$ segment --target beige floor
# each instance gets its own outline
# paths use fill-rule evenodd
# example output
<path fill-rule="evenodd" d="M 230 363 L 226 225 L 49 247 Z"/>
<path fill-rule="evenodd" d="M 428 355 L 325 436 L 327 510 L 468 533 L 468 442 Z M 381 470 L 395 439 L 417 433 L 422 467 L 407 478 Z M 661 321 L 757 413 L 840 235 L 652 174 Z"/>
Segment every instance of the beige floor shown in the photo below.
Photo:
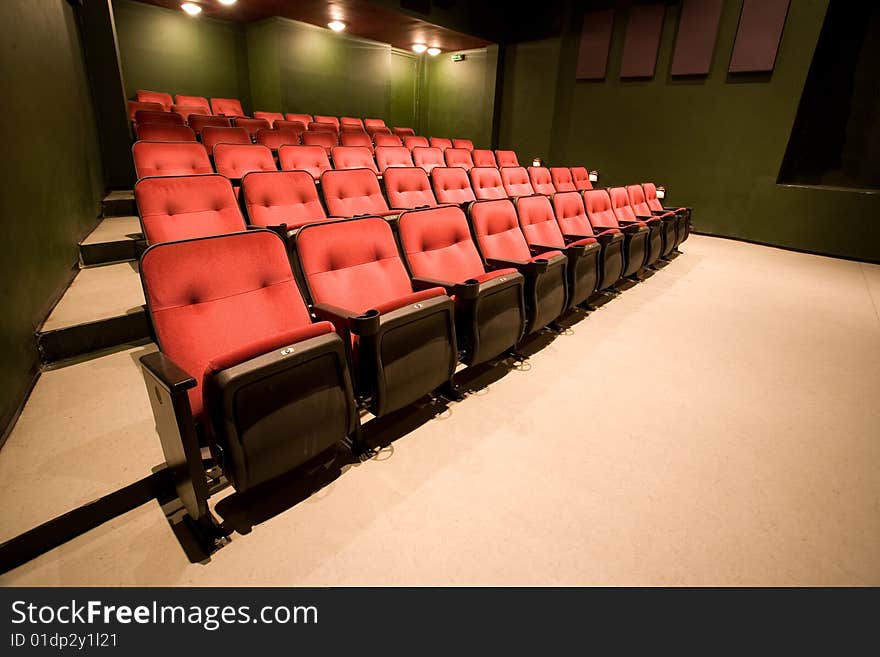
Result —
<path fill-rule="evenodd" d="M 392 452 L 351 469 L 312 497 L 235 539 L 206 565 L 188 564 L 155 503 L 145 505 L 0 578 L 3 585 L 241 585 L 494 584 L 693 585 L 880 584 L 880 267 L 695 236 L 684 247 L 686 254 L 579 323 L 531 358 L 531 371 L 515 371 L 396 441 Z M 103 404 L 104 422 L 120 435 L 148 423 L 138 402 Z M 10 523 L 10 506 L 28 503 L 25 484 L 11 498 L 4 491 L 0 527 Z M 118 465 L 96 444 L 95 460 Z M 58 476 L 55 490 L 64 496 L 66 478 Z M 145 473 L 153 463 L 148 457 L 140 465 Z M 113 430 L 100 438 L 112 442 Z"/>
<path fill-rule="evenodd" d="M 87 237 L 82 240 L 81 244 L 88 245 L 119 241 L 142 239 L 140 221 L 137 216 L 116 216 L 104 218 Z"/>

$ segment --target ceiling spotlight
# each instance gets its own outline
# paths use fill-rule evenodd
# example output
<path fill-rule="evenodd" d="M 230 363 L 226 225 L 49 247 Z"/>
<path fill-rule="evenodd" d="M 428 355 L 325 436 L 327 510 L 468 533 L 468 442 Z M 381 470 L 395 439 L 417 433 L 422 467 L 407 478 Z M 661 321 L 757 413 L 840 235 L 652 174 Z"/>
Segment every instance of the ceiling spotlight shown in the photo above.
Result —
<path fill-rule="evenodd" d="M 191 16 L 195 16 L 201 13 L 202 9 L 200 6 L 191 2 L 186 2 L 181 5 L 182 9 Z"/>
<path fill-rule="evenodd" d="M 345 23 L 341 21 L 335 20 L 327 24 L 330 29 L 336 32 L 341 32 L 347 27 Z"/>
<path fill-rule="evenodd" d="M 441 49 L 437 47 L 431 47 L 427 49 L 427 53 L 431 56 L 435 56 L 441 53 Z"/>
<path fill-rule="evenodd" d="M 412 45 L 412 50 L 415 52 L 420 54 L 425 52 L 428 48 L 425 44 L 419 43 L 417 43 Z"/>
<path fill-rule="evenodd" d="M 218 0 L 221 4 L 226 5 L 231 5 L 235 4 L 237 0 Z"/>

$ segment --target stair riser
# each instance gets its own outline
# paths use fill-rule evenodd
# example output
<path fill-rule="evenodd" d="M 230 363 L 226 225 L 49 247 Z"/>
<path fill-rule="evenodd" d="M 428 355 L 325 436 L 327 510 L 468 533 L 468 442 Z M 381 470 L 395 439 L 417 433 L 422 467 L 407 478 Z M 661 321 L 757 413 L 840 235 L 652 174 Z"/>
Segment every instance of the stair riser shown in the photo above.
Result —
<path fill-rule="evenodd" d="M 92 266 L 124 261 L 137 260 L 146 247 L 145 240 L 126 240 L 114 242 L 108 242 L 80 245 L 80 262 L 82 266 Z"/>
<path fill-rule="evenodd" d="M 136 341 L 150 337 L 149 321 L 144 310 L 140 308 L 138 312 L 50 331 L 37 332 L 36 338 L 42 364 L 47 364 Z"/>

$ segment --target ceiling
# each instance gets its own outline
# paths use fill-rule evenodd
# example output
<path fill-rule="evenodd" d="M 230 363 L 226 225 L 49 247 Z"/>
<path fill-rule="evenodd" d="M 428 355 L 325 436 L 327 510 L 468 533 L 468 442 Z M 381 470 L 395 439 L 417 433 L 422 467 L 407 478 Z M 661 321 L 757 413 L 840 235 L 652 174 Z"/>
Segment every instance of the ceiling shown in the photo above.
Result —
<path fill-rule="evenodd" d="M 241 22 L 250 22 L 276 16 L 292 19 L 324 27 L 332 20 L 340 20 L 347 23 L 346 33 L 390 44 L 395 47 L 408 50 L 413 43 L 423 43 L 441 48 L 444 52 L 485 47 L 492 43 L 480 38 L 435 25 L 365 0 L 238 0 L 234 5 L 226 6 L 215 0 L 189 0 L 202 7 L 202 16 Z M 139 0 L 145 3 L 181 11 L 180 4 L 185 0 Z"/>

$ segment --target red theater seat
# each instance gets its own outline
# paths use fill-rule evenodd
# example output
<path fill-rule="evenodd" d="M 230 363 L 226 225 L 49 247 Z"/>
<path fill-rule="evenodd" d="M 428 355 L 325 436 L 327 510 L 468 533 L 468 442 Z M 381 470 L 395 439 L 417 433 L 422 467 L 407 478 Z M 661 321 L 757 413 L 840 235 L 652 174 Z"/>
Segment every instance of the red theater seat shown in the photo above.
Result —
<path fill-rule="evenodd" d="M 138 141 L 132 147 L 132 152 L 137 178 L 144 178 L 150 176 L 172 176 L 213 173 L 213 169 L 204 147 L 200 144 L 192 142 L 160 142 Z"/>
<path fill-rule="evenodd" d="M 253 115 L 255 119 L 263 119 L 269 122 L 270 126 L 268 127 L 274 127 L 274 122 L 277 120 L 284 120 L 284 116 L 282 113 L 278 112 L 254 111 Z"/>
<path fill-rule="evenodd" d="M 400 137 L 391 134 L 375 133 L 373 136 L 374 142 L 376 147 L 399 147 L 403 145 Z"/>
<path fill-rule="evenodd" d="M 650 232 L 647 226 L 640 224 L 631 224 L 623 227 L 619 224 L 611 204 L 611 200 L 606 190 L 601 189 L 583 191 L 583 198 L 584 206 L 589 222 L 593 228 L 602 232 L 606 232 L 610 229 L 620 229 L 624 235 L 623 253 L 624 257 L 623 268 L 621 276 L 633 276 L 644 266 L 648 247 L 648 240 Z"/>
<path fill-rule="evenodd" d="M 550 172 L 546 167 L 529 167 L 528 172 L 529 180 L 535 193 L 551 196 L 556 192 Z"/>
<path fill-rule="evenodd" d="M 167 242 L 247 230 L 229 180 L 218 174 L 152 177 L 141 179 L 136 183 L 134 191 L 144 236 L 149 244 Z"/>
<path fill-rule="evenodd" d="M 361 118 L 353 117 L 340 117 L 339 123 L 340 129 L 344 126 L 352 126 L 356 127 L 365 132 L 363 121 Z"/>
<path fill-rule="evenodd" d="M 377 146 L 375 150 L 377 164 L 380 172 L 384 172 L 388 167 L 413 167 L 414 165 L 410 151 L 406 147 L 400 146 Z"/>
<path fill-rule="evenodd" d="M 275 159 L 270 149 L 263 145 L 255 144 L 218 143 L 213 148 L 213 157 L 217 173 L 235 181 L 242 179 L 248 173 L 254 171 L 277 171 Z"/>
<path fill-rule="evenodd" d="M 180 115 L 188 125 L 189 124 L 190 116 L 200 114 L 204 115 L 205 109 L 201 107 L 173 104 L 171 107 L 171 111 Z"/>
<path fill-rule="evenodd" d="M 257 131 L 261 129 L 271 129 L 272 126 L 268 120 L 260 118 L 237 117 L 233 119 L 233 127 L 245 129 L 252 142 L 256 137 Z"/>
<path fill-rule="evenodd" d="M 348 170 L 329 170 L 324 172 L 321 177 L 321 184 L 324 200 L 329 214 L 334 217 L 349 217 L 365 215 L 389 216 L 398 214 L 391 210 L 382 194 L 376 174 L 368 169 L 350 169 Z"/>
<path fill-rule="evenodd" d="M 576 187 L 570 169 L 566 167 L 550 167 L 550 173 L 554 187 L 556 192 L 565 192 L 576 191 Z"/>
<path fill-rule="evenodd" d="M 300 135 L 306 131 L 307 127 L 306 125 L 299 121 L 277 120 L 273 123 L 273 128 L 277 130 L 283 130 L 295 132 Z"/>
<path fill-rule="evenodd" d="M 667 208 L 662 205 L 658 197 L 655 184 L 651 182 L 645 182 L 643 186 L 646 202 L 649 208 L 654 212 L 662 212 L 671 211 L 675 212 L 677 219 L 677 231 L 675 248 L 677 249 L 681 242 L 686 240 L 691 230 L 691 209 L 683 207 L 675 208 Z"/>
<path fill-rule="evenodd" d="M 459 167 L 438 167 L 431 169 L 431 179 L 434 192 L 439 203 L 463 205 L 473 202 L 476 198 L 466 171 Z"/>
<path fill-rule="evenodd" d="M 300 141 L 300 134 L 294 131 L 285 129 L 275 129 L 269 130 L 265 129 L 257 130 L 256 137 L 256 142 L 268 147 L 274 152 L 279 151 L 280 148 L 286 145 L 299 145 Z"/>
<path fill-rule="evenodd" d="M 498 168 L 511 167 L 519 167 L 519 164 L 517 156 L 515 152 L 511 150 L 496 150 L 495 154 Z"/>
<path fill-rule="evenodd" d="M 416 289 L 443 287 L 455 303 L 456 336 L 461 360 L 469 365 L 493 359 L 515 346 L 523 335 L 526 314 L 523 295 L 524 279 L 515 269 L 510 268 L 487 272 L 472 239 L 467 221 L 461 209 L 453 206 L 407 211 L 398 218 L 398 229 L 402 250 Z"/>
<path fill-rule="evenodd" d="M 159 110 L 147 110 L 141 109 L 134 112 L 134 121 L 136 125 L 154 123 L 177 125 L 183 125 L 184 121 L 182 116 L 176 113 Z"/>
<path fill-rule="evenodd" d="M 589 173 L 585 167 L 572 167 L 570 169 L 576 190 L 581 191 L 592 190 L 593 186 L 590 180 Z"/>
<path fill-rule="evenodd" d="M 324 122 L 312 121 L 307 126 L 307 131 L 315 132 L 319 132 L 331 134 L 335 137 L 338 137 L 339 130 L 337 125 L 330 122 Z"/>
<path fill-rule="evenodd" d="M 341 124 L 339 129 L 340 135 L 348 133 L 357 134 L 361 134 L 369 136 L 365 129 L 361 126 L 353 124 Z"/>
<path fill-rule="evenodd" d="M 332 168 L 326 151 L 322 146 L 315 146 L 281 145 L 277 151 L 281 170 L 299 170 L 308 172 L 317 181 L 324 172 Z"/>
<path fill-rule="evenodd" d="M 136 98 L 138 102 L 147 103 L 157 103 L 161 105 L 164 111 L 170 111 L 173 104 L 173 100 L 171 95 L 163 92 L 159 92 L 143 90 L 138 90 L 136 93 Z"/>
<path fill-rule="evenodd" d="M 568 306 L 572 307 L 586 303 L 596 290 L 600 272 L 600 257 L 602 249 L 598 241 L 592 237 L 586 237 L 573 241 L 566 241 L 559 227 L 549 197 L 539 194 L 533 196 L 519 197 L 516 201 L 516 208 L 521 229 L 533 256 L 543 253 L 561 251 L 568 257 L 567 275 L 567 292 Z"/>
<path fill-rule="evenodd" d="M 403 139 L 407 138 L 405 137 L 415 136 L 415 132 L 414 129 L 407 127 L 394 127 L 392 130 L 393 133 Z"/>
<path fill-rule="evenodd" d="M 489 167 L 475 167 L 470 170 L 469 175 L 474 194 L 478 200 L 483 200 L 500 199 L 507 198 L 508 195 L 503 185 L 498 169 Z"/>
<path fill-rule="evenodd" d="M 623 226 L 634 225 L 643 225 L 649 227 L 649 233 L 645 261 L 643 266 L 650 266 L 659 258 L 663 249 L 663 222 L 660 218 L 649 216 L 642 219 L 638 218 L 630 205 L 626 189 L 622 187 L 615 187 L 608 190 L 611 201 L 612 208 L 619 225 Z"/>
<path fill-rule="evenodd" d="M 212 114 L 211 107 L 206 97 L 189 96 L 177 94 L 176 99 L 176 104 L 181 106 L 190 107 L 197 107 L 201 109 L 201 113 L 208 115 Z"/>
<path fill-rule="evenodd" d="M 161 103 L 151 102 L 128 101 L 127 105 L 130 121 L 135 122 L 135 114 L 139 111 L 164 112 L 164 108 Z"/>
<path fill-rule="evenodd" d="M 170 467 L 181 470 L 180 487 L 191 487 L 184 504 L 194 521 L 213 523 L 207 503 L 208 493 L 199 436 L 204 437 L 212 456 L 236 491 L 243 491 L 287 473 L 350 436 L 356 436 L 357 415 L 343 341 L 329 322 L 313 323 L 292 272 L 283 241 L 269 231 L 260 230 L 151 246 L 141 257 L 140 270 L 148 310 L 160 351 L 140 358 L 159 434 Z"/>
<path fill-rule="evenodd" d="M 236 99 L 226 98 L 211 98 L 211 108 L 214 115 L 223 115 L 232 117 L 245 116 L 240 101 Z"/>
<path fill-rule="evenodd" d="M 322 131 L 318 131 L 306 130 L 301 136 L 303 145 L 320 146 L 324 148 L 329 155 L 331 149 L 339 143 L 336 132 Z"/>
<path fill-rule="evenodd" d="M 340 131 L 339 130 L 340 123 L 338 118 L 334 116 L 330 116 L 314 115 L 314 122 L 319 123 L 330 124 L 334 126 L 336 132 Z"/>
<path fill-rule="evenodd" d="M 494 154 L 491 150 L 485 149 L 475 149 L 472 153 L 473 162 L 475 167 L 487 167 L 498 168 L 496 159 Z"/>
<path fill-rule="evenodd" d="M 667 257 L 676 246 L 677 226 L 677 217 L 675 212 L 669 211 L 653 212 L 648 205 L 642 186 L 638 184 L 626 186 L 626 190 L 629 205 L 638 220 L 646 222 L 657 217 L 661 222 L 660 228 L 662 240 L 661 257 Z"/>
<path fill-rule="evenodd" d="M 541 329 L 558 318 L 567 307 L 566 291 L 567 271 L 567 257 L 560 251 L 549 251 L 536 255 L 532 254 L 519 225 L 515 208 L 510 199 L 477 201 L 469 205 L 469 215 L 483 260 L 490 270 L 514 268 L 525 277 L 525 301 L 527 313 L 526 333 L 530 334 Z"/>
<path fill-rule="evenodd" d="M 452 141 L 447 138 L 434 137 L 430 137 L 429 142 L 431 147 L 439 148 L 443 151 L 448 148 L 452 148 Z"/>
<path fill-rule="evenodd" d="M 469 139 L 464 139 L 454 138 L 452 141 L 453 148 L 466 150 L 470 152 L 474 151 L 474 146 L 473 142 Z"/>
<path fill-rule="evenodd" d="M 393 167 L 386 170 L 383 177 L 383 182 L 389 204 L 392 209 L 412 209 L 426 207 L 433 207 L 437 205 L 427 174 L 421 167 Z"/>
<path fill-rule="evenodd" d="M 336 146 L 331 149 L 331 155 L 333 163 L 333 168 L 338 170 L 345 169 L 349 169 L 368 168 L 378 175 L 378 169 L 374 160 L 372 153 L 368 148 L 360 146 Z"/>
<path fill-rule="evenodd" d="M 214 127 L 210 126 L 202 129 L 201 134 L 202 143 L 208 153 L 212 153 L 215 145 L 221 143 L 248 144 L 252 143 L 249 135 L 243 128 L 223 127 Z"/>
<path fill-rule="evenodd" d="M 505 167 L 500 169 L 500 172 L 503 184 L 508 196 L 512 197 L 533 195 L 535 191 L 532 186 L 526 169 L 522 167 Z"/>
<path fill-rule="evenodd" d="M 350 220 L 311 224 L 302 228 L 295 237 L 295 249 L 313 305 L 311 310 L 320 319 L 332 321 L 338 333 L 350 338 L 356 397 L 377 417 L 411 404 L 452 379 L 457 361 L 453 302 L 441 286 L 414 291 L 388 222 L 377 216 Z M 351 170 L 326 172 L 324 176 L 325 194 L 331 178 L 359 173 Z M 366 175 L 376 177 L 368 170 L 359 170 Z"/>
<path fill-rule="evenodd" d="M 286 229 L 297 229 L 306 224 L 326 220 L 326 213 L 318 195 L 314 179 L 310 172 L 300 171 L 259 172 L 248 173 L 242 180 L 242 196 L 250 223 L 255 226 L 267 227 L 282 226 Z"/>
<path fill-rule="evenodd" d="M 355 147 L 366 147 L 372 155 L 374 147 L 371 137 L 366 132 L 342 132 L 340 135 L 340 142 L 342 146 Z"/>
<path fill-rule="evenodd" d="M 429 147 L 428 139 L 422 136 L 408 135 L 402 137 L 404 141 L 404 145 L 411 151 L 416 147 L 425 148 Z"/>
<path fill-rule="evenodd" d="M 196 141 L 195 133 L 188 127 L 184 125 L 180 125 L 156 123 L 147 123 L 145 124 L 138 124 L 135 129 L 137 139 L 143 141 L 158 141 L 175 142 Z"/>
<path fill-rule="evenodd" d="M 390 128 L 383 126 L 375 126 L 367 129 L 368 134 L 374 138 L 378 135 L 392 135 Z"/>
<path fill-rule="evenodd" d="M 188 119 L 188 126 L 193 129 L 196 134 L 200 136 L 203 129 L 207 127 L 231 127 L 231 121 L 226 117 L 209 115 L 191 114 Z"/>
<path fill-rule="evenodd" d="M 415 146 L 412 150 L 413 161 L 415 165 L 422 168 L 429 174 L 435 167 L 445 167 L 445 161 L 441 150 L 436 148 Z"/>
<path fill-rule="evenodd" d="M 468 171 L 473 167 L 473 161 L 469 150 L 457 148 L 448 148 L 443 151 L 447 167 L 461 167 Z"/>
<path fill-rule="evenodd" d="M 313 122 L 313 116 L 308 114 L 294 113 L 286 113 L 284 117 L 287 121 L 293 121 L 301 123 L 304 127 L 307 127 L 309 123 Z"/>
<path fill-rule="evenodd" d="M 373 134 L 378 130 L 383 131 L 381 130 L 387 131 L 390 135 L 390 131 L 385 124 L 384 120 L 381 119 L 365 118 L 363 122 L 365 128 L 368 133 Z"/>

